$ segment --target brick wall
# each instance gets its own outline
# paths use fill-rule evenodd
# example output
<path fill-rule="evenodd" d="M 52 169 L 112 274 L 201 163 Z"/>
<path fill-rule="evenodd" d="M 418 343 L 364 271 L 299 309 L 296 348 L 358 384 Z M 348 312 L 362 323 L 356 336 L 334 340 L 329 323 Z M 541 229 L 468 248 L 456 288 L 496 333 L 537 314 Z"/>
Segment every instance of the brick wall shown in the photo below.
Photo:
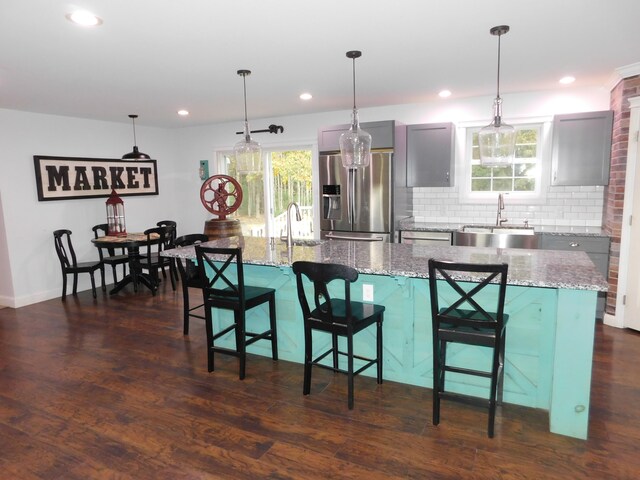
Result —
<path fill-rule="evenodd" d="M 609 185 L 605 187 L 603 209 L 603 228 L 606 233 L 611 236 L 611 244 L 609 274 L 609 290 L 607 296 L 606 312 L 614 316 L 618 281 L 618 272 L 622 223 L 627 152 L 627 148 L 629 137 L 629 125 L 630 113 L 628 99 L 632 97 L 640 95 L 640 74 L 621 80 L 611 92 L 610 107 L 614 114 L 610 176 Z"/>

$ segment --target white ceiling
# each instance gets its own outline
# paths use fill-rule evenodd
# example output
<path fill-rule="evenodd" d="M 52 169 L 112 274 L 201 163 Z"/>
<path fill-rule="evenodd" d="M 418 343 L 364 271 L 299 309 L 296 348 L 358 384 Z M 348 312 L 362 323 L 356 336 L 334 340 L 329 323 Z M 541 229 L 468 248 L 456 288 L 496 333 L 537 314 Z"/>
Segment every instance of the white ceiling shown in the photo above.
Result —
<path fill-rule="evenodd" d="M 640 62 L 640 0 L 631 0 L 385 0 L 77 0 L 70 2 L 51 0 L 0 0 L 0 108 L 96 119 L 129 122 L 128 113 L 141 115 L 137 124 L 174 127 L 240 120 L 243 116 L 242 79 L 235 71 L 248 68 L 254 73 L 247 78 L 249 119 L 349 109 L 352 101 L 352 62 L 344 56 L 347 50 L 363 50 L 363 56 L 356 62 L 358 107 L 433 101 L 442 88 L 449 88 L 455 97 L 495 95 L 497 38 L 488 34 L 492 25 L 509 24 L 512 30 L 502 38 L 501 93 L 557 89 L 559 78 L 570 73 L 578 80 L 568 88 L 609 85 L 617 68 Z M 84 28 L 70 23 L 64 16 L 75 8 L 90 10 L 104 20 L 100 27 Z M 307 90 L 315 97 L 309 102 L 300 101 L 298 95 Z M 185 119 L 175 113 L 181 107 L 192 113 Z"/>

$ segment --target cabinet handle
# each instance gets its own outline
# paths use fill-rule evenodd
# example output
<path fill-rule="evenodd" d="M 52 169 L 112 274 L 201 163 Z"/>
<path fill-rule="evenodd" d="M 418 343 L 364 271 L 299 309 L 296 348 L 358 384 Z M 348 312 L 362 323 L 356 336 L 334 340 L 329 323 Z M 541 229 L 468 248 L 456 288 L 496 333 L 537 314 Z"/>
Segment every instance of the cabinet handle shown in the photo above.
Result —
<path fill-rule="evenodd" d="M 449 181 L 450 174 L 448 170 L 445 175 L 445 178 L 448 183 Z"/>
<path fill-rule="evenodd" d="M 570 247 L 575 248 L 580 246 L 581 245 L 577 242 L 570 242 Z"/>

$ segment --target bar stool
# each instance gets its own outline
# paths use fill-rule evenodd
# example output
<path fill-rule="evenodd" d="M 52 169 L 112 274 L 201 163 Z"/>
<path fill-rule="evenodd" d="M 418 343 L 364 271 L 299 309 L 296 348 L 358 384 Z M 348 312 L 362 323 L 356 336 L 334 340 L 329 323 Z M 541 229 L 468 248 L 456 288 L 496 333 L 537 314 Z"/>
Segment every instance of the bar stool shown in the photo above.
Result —
<path fill-rule="evenodd" d="M 352 410 L 354 402 L 354 377 L 375 363 L 377 370 L 377 383 L 382 384 L 382 369 L 383 347 L 382 326 L 385 306 L 352 301 L 350 293 L 350 284 L 357 280 L 359 274 L 355 269 L 345 265 L 301 261 L 293 262 L 292 268 L 296 276 L 297 290 L 304 320 L 305 349 L 303 394 L 307 396 L 310 392 L 312 365 L 348 375 L 348 408 Z M 376 325 L 376 357 L 372 359 L 356 355 L 353 349 L 354 335 L 374 324 Z M 313 359 L 312 334 L 313 330 L 321 331 L 331 334 L 333 347 Z M 334 280 L 344 281 L 344 298 L 331 298 L 327 285 Z M 308 303 L 304 285 L 303 276 L 308 278 L 312 282 L 315 307 L 312 311 Z M 338 349 L 338 335 L 347 339 L 347 351 L 343 352 Z M 347 369 L 340 369 L 338 361 L 340 355 L 347 357 Z M 331 367 L 319 362 L 331 354 L 333 362 Z M 354 358 L 366 362 L 358 370 L 354 371 Z"/>
<path fill-rule="evenodd" d="M 440 399 L 444 398 L 482 405 L 489 408 L 488 429 L 488 436 L 493 439 L 496 404 L 502 404 L 504 369 L 504 356 L 506 340 L 506 325 L 509 317 L 504 312 L 508 264 L 478 264 L 438 261 L 432 258 L 428 263 L 433 335 L 433 424 L 438 426 L 440 419 Z M 492 349 L 492 361 L 490 371 L 448 365 L 446 356 L 448 343 L 455 343 L 487 347 Z M 446 372 L 490 378 L 490 386 L 488 399 L 447 391 L 445 381 Z M 492 284 L 498 288 L 496 294 L 483 289 Z"/>
<path fill-rule="evenodd" d="M 246 369 L 246 347 L 263 339 L 271 341 L 272 357 L 274 361 L 278 360 L 276 317 L 275 290 L 270 288 L 245 285 L 243 272 L 242 253 L 241 248 L 214 248 L 194 245 L 201 277 L 206 280 L 203 286 L 207 342 L 208 372 L 214 371 L 214 353 L 228 354 L 239 358 L 239 378 L 244 380 Z M 269 303 L 269 329 L 259 333 L 246 331 L 246 311 L 265 303 Z M 212 308 L 232 310 L 234 314 L 234 323 L 214 333 Z M 215 346 L 215 340 L 232 331 L 235 335 L 236 349 Z"/>
<path fill-rule="evenodd" d="M 205 285 L 197 266 L 191 259 L 187 259 L 175 258 L 180 276 L 183 294 L 183 335 L 189 335 L 189 327 L 190 317 L 205 319 L 204 315 L 194 313 L 192 312 L 203 307 L 205 303 L 200 303 L 195 306 L 190 306 L 189 288 L 195 288 L 202 290 Z M 180 248 L 190 246 L 208 241 L 208 236 L 203 234 L 196 233 L 182 236 L 175 239 L 175 247 Z"/>

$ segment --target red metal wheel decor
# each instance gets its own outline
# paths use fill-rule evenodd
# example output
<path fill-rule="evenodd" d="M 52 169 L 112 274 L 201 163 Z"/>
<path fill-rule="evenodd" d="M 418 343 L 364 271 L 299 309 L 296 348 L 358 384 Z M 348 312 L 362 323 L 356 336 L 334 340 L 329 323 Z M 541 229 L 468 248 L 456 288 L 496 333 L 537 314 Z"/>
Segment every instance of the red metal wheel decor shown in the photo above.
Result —
<path fill-rule="evenodd" d="M 225 175 L 215 175 L 208 178 L 201 186 L 200 195 L 201 201 L 206 210 L 213 214 L 217 215 L 222 220 L 234 212 L 240 207 L 243 196 L 241 185 L 232 177 Z"/>

